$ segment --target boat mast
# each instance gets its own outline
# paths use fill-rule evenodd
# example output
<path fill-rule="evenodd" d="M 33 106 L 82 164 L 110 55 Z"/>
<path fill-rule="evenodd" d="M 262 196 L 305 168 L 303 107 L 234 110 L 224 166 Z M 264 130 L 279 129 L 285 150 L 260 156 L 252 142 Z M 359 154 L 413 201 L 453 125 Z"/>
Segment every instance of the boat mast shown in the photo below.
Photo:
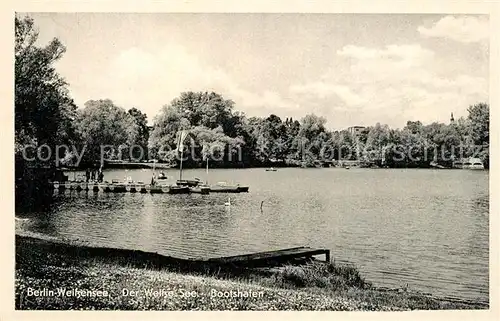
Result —
<path fill-rule="evenodd" d="M 208 162 L 208 154 L 206 157 L 206 184 L 208 184 L 208 171 L 209 167 Z"/>
<path fill-rule="evenodd" d="M 183 147 L 181 150 L 180 168 L 180 173 L 179 180 L 182 180 L 182 170 L 183 154 Z"/>

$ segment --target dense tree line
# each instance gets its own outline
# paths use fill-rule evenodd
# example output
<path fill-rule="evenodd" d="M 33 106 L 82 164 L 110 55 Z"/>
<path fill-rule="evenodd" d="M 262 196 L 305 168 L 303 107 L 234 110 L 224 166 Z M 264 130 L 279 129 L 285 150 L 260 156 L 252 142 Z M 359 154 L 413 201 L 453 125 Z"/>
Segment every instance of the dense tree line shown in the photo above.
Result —
<path fill-rule="evenodd" d="M 24 209 L 38 208 L 47 204 L 46 187 L 47 178 L 54 173 L 50 170 L 54 163 L 54 150 L 57 145 L 71 144 L 76 137 L 75 120 L 77 108 L 70 96 L 64 80 L 59 76 L 54 67 L 54 63 L 63 56 L 65 48 L 58 39 L 54 39 L 45 46 L 41 47 L 35 45 L 38 38 L 38 33 L 34 25 L 34 21 L 28 17 L 21 18 L 15 16 L 15 49 L 14 53 L 15 63 L 15 110 L 14 114 L 15 130 L 15 196 L 16 206 Z"/>
<path fill-rule="evenodd" d="M 392 129 L 388 126 L 379 124 L 366 128 L 360 134 L 352 134 L 345 130 L 339 131 L 329 131 L 326 127 L 326 120 L 313 114 L 307 115 L 299 121 L 288 118 L 284 120 L 273 114 L 266 118 L 248 117 L 241 113 L 233 111 L 234 103 L 215 93 L 188 92 L 183 93 L 170 104 L 165 106 L 155 120 L 155 124 L 149 143 L 154 150 L 152 157 L 174 162 L 178 154 L 177 147 L 178 132 L 184 130 L 190 133 L 184 147 L 186 159 L 195 166 L 200 164 L 203 147 L 217 145 L 225 152 L 225 157 L 217 159 L 221 166 L 231 166 L 240 165 L 249 166 L 268 165 L 272 163 L 291 165 L 313 166 L 321 161 L 358 160 L 365 163 L 393 167 L 429 167 L 432 163 L 448 166 L 458 158 L 475 156 L 481 158 L 488 166 L 489 158 L 489 104 L 481 103 L 469 107 L 469 114 L 467 118 L 461 118 L 448 124 L 436 123 L 425 125 L 418 121 L 408 121 L 403 129 Z M 158 153 L 162 147 L 167 147 L 169 153 Z M 240 158 L 233 155 L 238 151 Z"/>
<path fill-rule="evenodd" d="M 479 103 L 469 107 L 468 117 L 459 119 L 449 124 L 435 123 L 424 125 L 418 121 L 408 121 L 403 129 L 391 129 L 388 125 L 376 124 L 355 135 L 345 130 L 333 131 L 327 129 L 325 118 L 310 114 L 298 120 L 290 117 L 283 119 L 273 114 L 267 117 L 248 117 L 235 109 L 235 102 L 215 92 L 185 92 L 164 106 L 154 119 L 152 128 L 148 127 L 147 116 L 139 110 L 140 106 L 128 110 L 116 105 L 109 99 L 91 100 L 78 110 L 68 93 L 67 84 L 57 73 L 53 65 L 64 54 L 64 47 L 56 38 L 45 47 L 35 47 L 37 35 L 32 18 L 15 18 L 16 39 L 15 48 L 15 106 L 16 156 L 23 154 L 23 146 L 32 145 L 31 154 L 35 153 L 38 147 L 45 145 L 55 150 L 57 146 L 64 145 L 62 165 L 69 165 L 79 163 L 82 167 L 91 165 L 103 158 L 142 161 L 152 158 L 177 165 L 181 147 L 186 166 L 203 166 L 206 159 L 210 159 L 212 166 L 267 166 L 271 164 L 279 164 L 293 166 L 314 166 L 322 161 L 359 160 L 365 163 L 393 167 L 427 167 L 433 164 L 449 165 L 454 158 L 478 155 L 488 165 L 489 159 L 489 104 Z M 57 155 L 52 153 L 45 163 L 51 165 Z M 179 140 L 182 131 L 187 135 Z"/>

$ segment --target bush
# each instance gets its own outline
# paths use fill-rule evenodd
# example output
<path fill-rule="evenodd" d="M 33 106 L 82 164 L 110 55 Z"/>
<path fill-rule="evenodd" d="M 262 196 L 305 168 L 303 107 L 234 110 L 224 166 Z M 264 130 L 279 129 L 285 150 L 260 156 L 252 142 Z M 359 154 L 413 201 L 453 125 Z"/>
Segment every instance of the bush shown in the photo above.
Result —
<path fill-rule="evenodd" d="M 344 265 L 339 265 L 332 263 L 318 263 L 316 262 L 301 266 L 287 265 L 280 269 L 273 277 L 274 284 L 279 286 L 306 287 L 313 287 L 330 288 L 335 291 L 340 290 L 345 290 L 351 287 L 360 288 L 367 288 L 372 285 L 367 282 L 360 276 L 359 272 L 354 266 Z"/>

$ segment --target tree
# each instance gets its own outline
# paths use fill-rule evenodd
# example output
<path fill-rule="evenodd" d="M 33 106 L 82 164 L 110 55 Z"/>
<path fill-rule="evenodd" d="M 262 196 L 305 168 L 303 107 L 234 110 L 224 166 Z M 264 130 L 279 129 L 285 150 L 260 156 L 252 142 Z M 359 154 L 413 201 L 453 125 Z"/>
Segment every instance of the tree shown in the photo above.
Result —
<path fill-rule="evenodd" d="M 55 70 L 54 63 L 61 58 L 66 49 L 56 37 L 44 47 L 35 46 L 39 35 L 32 18 L 15 15 L 15 78 L 14 83 L 15 89 L 15 192 L 16 210 L 26 210 L 39 209 L 50 204 L 51 190 L 48 185 L 48 179 L 54 179 L 56 163 L 54 158 L 59 157 L 64 158 L 64 154 L 56 156 L 56 146 L 62 144 L 71 144 L 75 138 L 75 133 L 73 121 L 76 111 L 76 107 L 69 95 L 66 82 Z M 28 145 L 35 148 L 46 146 L 45 152 L 40 154 L 46 161 L 38 157 L 28 160 L 23 152 Z M 25 155 L 30 157 L 34 155 Z"/>
<path fill-rule="evenodd" d="M 489 105 L 485 103 L 479 103 L 468 108 L 469 113 L 468 118 L 470 122 L 474 143 L 478 145 L 489 145 Z"/>
<path fill-rule="evenodd" d="M 406 127 L 405 127 L 410 133 L 415 134 L 421 134 L 423 129 L 423 125 L 422 124 L 420 121 L 407 121 Z"/>
<path fill-rule="evenodd" d="M 314 114 L 310 114 L 302 118 L 300 124 L 300 128 L 294 140 L 293 147 L 297 152 L 298 158 L 302 160 L 303 164 L 310 166 L 314 161 L 319 159 L 321 156 L 322 149 L 328 141 L 330 137 L 325 128 L 326 120 L 324 117 L 320 117 Z"/>
<path fill-rule="evenodd" d="M 210 140 L 213 145 L 212 139 L 223 145 L 226 149 L 223 163 L 233 162 L 235 149 L 242 153 L 245 141 L 250 135 L 244 123 L 245 115 L 232 112 L 234 103 L 213 92 L 184 92 L 177 98 L 173 99 L 171 103 L 164 106 L 159 115 L 155 118 L 155 122 L 149 143 L 150 147 L 158 158 L 174 162 L 175 151 L 178 147 L 176 139 L 179 131 L 183 130 L 190 133 L 188 139 L 184 144 L 186 149 L 183 155 L 187 158 L 184 164 L 189 167 L 199 163 L 203 147 L 208 142 L 202 142 L 198 135 L 203 133 L 203 137 L 213 136 Z"/>
<path fill-rule="evenodd" d="M 172 101 L 169 106 L 177 111 L 181 115 L 188 120 L 191 126 L 203 126 L 212 129 L 222 126 L 224 133 L 229 134 L 234 133 L 235 129 L 235 125 L 232 112 L 234 104 L 233 101 L 224 99 L 222 96 L 214 92 L 193 92 L 184 92 L 177 98 Z"/>
<path fill-rule="evenodd" d="M 38 36 L 38 32 L 35 28 L 33 19 L 28 17 L 21 18 L 16 15 L 15 20 L 15 133 L 16 151 L 20 151 L 25 144 L 41 145 L 46 144 L 53 149 L 58 144 L 70 144 L 75 138 L 75 133 L 73 122 L 76 112 L 76 107 L 69 95 L 66 82 L 55 70 L 54 63 L 61 58 L 66 49 L 56 37 L 44 47 L 35 46 Z"/>
<path fill-rule="evenodd" d="M 141 160 L 147 158 L 146 152 L 148 149 L 149 133 L 149 129 L 147 123 L 147 114 L 143 113 L 138 109 L 134 107 L 128 110 L 128 113 L 132 116 L 136 126 L 137 130 L 137 135 L 134 144 L 140 147 L 140 149 L 134 148 L 129 155 L 132 154 L 131 156 L 136 160 Z M 143 151 L 143 153 L 140 152 Z"/>
<path fill-rule="evenodd" d="M 390 130 L 388 126 L 377 123 L 375 126 L 370 128 L 367 137 L 366 141 L 365 150 L 366 154 L 364 155 L 368 160 L 377 162 L 381 163 L 384 158 L 384 150 L 385 146 L 389 143 L 389 132 Z"/>
<path fill-rule="evenodd" d="M 101 155 L 107 159 L 120 159 L 127 158 L 128 148 L 136 142 L 139 131 L 139 127 L 136 122 L 134 117 L 124 109 L 113 104 L 112 100 L 106 99 L 104 100 L 90 100 L 85 103 L 85 108 L 79 111 L 77 121 L 78 131 L 80 135 L 82 147 L 85 146 L 85 152 L 83 160 L 87 163 L 94 162 L 98 160 L 102 162 Z"/>
<path fill-rule="evenodd" d="M 469 114 L 468 119 L 470 122 L 472 138 L 473 141 L 476 146 L 481 146 L 481 150 L 479 155 L 482 159 L 486 167 L 489 167 L 489 105 L 485 103 L 479 103 L 469 107 L 468 110 Z"/>

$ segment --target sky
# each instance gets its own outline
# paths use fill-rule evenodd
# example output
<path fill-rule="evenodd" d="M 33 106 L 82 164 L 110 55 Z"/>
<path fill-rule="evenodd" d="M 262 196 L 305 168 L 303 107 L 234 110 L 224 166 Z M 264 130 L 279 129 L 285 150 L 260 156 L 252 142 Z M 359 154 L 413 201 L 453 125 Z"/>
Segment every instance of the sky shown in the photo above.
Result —
<path fill-rule="evenodd" d="M 267 117 L 271 114 L 298 119 L 310 113 L 325 117 L 328 128 L 341 130 L 353 125 L 370 126 L 378 122 L 399 129 L 409 120 L 419 120 L 426 124 L 434 121 L 448 123 L 452 112 L 456 118 L 467 115 L 468 105 L 488 101 L 489 81 L 489 21 L 486 15 L 384 14 L 312 14 L 132 13 L 30 13 L 40 33 L 39 44 L 46 44 L 56 36 L 68 49 L 56 66 L 58 71 L 68 82 L 71 95 L 80 108 L 87 100 L 110 99 L 117 105 L 127 109 L 135 107 L 146 113 L 151 125 L 161 108 L 185 91 L 214 91 L 235 102 L 235 109 L 251 116 Z"/>

